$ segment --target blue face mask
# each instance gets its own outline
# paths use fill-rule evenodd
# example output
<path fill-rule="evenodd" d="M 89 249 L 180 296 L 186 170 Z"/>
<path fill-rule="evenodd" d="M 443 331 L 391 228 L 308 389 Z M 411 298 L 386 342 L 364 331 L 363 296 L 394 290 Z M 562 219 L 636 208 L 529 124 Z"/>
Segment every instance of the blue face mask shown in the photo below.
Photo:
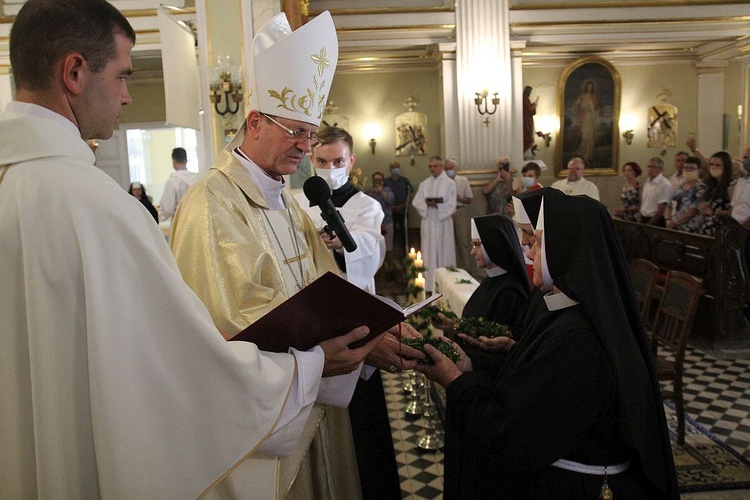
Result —
<path fill-rule="evenodd" d="M 392 175 L 399 175 L 400 173 L 400 168 L 393 168 L 391 171 Z"/>
<path fill-rule="evenodd" d="M 446 173 L 449 178 L 454 178 L 456 174 L 455 170 L 445 170 Z"/>

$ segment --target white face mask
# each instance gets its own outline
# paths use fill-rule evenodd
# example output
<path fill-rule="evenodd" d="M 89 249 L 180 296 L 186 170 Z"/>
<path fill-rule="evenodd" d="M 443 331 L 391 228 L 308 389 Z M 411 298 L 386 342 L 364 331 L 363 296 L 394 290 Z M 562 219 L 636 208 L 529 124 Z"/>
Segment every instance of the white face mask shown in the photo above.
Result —
<path fill-rule="evenodd" d="M 683 179 L 687 181 L 691 181 L 697 179 L 698 177 L 698 172 L 696 171 L 688 171 L 684 170 L 683 173 Z"/>
<path fill-rule="evenodd" d="M 455 178 L 456 173 L 454 169 L 453 171 L 452 169 L 450 170 L 445 170 L 446 174 L 449 178 Z"/>
<path fill-rule="evenodd" d="M 529 188 L 534 186 L 535 184 L 535 178 L 533 177 L 524 177 L 526 176 L 522 177 L 522 183 L 524 187 Z"/>
<path fill-rule="evenodd" d="M 314 169 L 317 175 L 324 179 L 331 189 L 335 190 L 343 186 L 348 181 L 349 177 L 348 167 L 342 167 L 338 168 L 326 169 L 318 168 Z"/>

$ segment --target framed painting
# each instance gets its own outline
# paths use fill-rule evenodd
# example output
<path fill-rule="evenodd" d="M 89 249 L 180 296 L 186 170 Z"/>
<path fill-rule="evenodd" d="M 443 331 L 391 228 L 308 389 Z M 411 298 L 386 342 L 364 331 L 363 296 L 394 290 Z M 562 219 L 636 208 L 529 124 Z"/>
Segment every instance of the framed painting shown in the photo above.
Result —
<path fill-rule="evenodd" d="M 605 60 L 597 57 L 585 57 L 570 64 L 563 70 L 558 86 L 558 96 L 560 123 L 560 130 L 556 148 L 555 174 L 560 177 L 567 175 L 567 162 L 574 157 L 583 158 L 586 163 L 586 175 L 616 175 L 618 170 L 619 124 L 621 82 L 619 74 L 613 66 Z"/>

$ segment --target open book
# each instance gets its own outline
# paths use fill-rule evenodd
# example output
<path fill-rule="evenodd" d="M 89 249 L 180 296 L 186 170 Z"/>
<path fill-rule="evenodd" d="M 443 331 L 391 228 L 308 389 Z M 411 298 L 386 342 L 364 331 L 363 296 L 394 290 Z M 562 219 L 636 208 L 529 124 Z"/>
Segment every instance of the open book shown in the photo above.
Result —
<path fill-rule="evenodd" d="M 355 347 L 362 345 L 430 303 L 440 298 L 441 294 L 434 294 L 425 300 L 403 309 L 395 302 L 387 298 L 368 293 L 330 271 L 323 275 L 229 340 L 236 341 L 245 341 L 254 343 L 262 350 L 274 352 L 287 352 L 290 346 L 300 350 L 308 350 L 324 340 L 342 335 L 359 326 L 368 326 L 370 330 L 369 336 L 351 345 Z"/>

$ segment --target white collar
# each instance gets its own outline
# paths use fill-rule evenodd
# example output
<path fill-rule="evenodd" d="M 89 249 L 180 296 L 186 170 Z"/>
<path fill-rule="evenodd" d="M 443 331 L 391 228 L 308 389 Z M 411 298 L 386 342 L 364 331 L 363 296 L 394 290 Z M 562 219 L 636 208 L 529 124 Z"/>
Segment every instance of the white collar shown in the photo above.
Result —
<path fill-rule="evenodd" d="M 659 174 L 652 179 L 653 178 L 649 178 L 649 182 L 654 183 L 658 182 L 663 176 L 661 172 Z"/>
<path fill-rule="evenodd" d="M 490 268 L 486 268 L 486 272 L 488 277 L 495 277 L 503 275 L 508 273 L 508 271 L 503 268 L 499 266 L 497 266 Z"/>
<path fill-rule="evenodd" d="M 253 181 L 262 193 L 268 205 L 270 210 L 283 210 L 286 208 L 281 194 L 285 186 L 285 182 L 283 178 L 279 181 L 272 178 L 248 157 L 238 148 L 234 148 L 231 153 L 248 173 Z"/>
<path fill-rule="evenodd" d="M 80 136 L 81 132 L 73 122 L 64 116 L 45 107 L 36 104 L 18 101 L 10 101 L 6 107 L 6 112 L 10 112 L 34 116 L 53 120 L 69 128 L 76 133 L 76 135 Z"/>
<path fill-rule="evenodd" d="M 555 311 L 574 306 L 580 303 L 570 298 L 562 292 L 554 293 L 556 292 L 549 292 L 543 297 L 549 311 Z"/>

